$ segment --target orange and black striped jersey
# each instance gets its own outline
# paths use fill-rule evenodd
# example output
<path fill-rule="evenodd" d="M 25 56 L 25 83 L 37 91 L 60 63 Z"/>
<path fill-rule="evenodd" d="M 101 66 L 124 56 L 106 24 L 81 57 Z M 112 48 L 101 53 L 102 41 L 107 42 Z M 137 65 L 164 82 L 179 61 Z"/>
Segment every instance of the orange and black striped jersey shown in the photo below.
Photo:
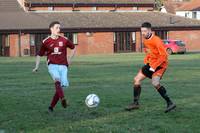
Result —
<path fill-rule="evenodd" d="M 168 64 L 168 55 L 166 51 L 166 48 L 165 48 L 163 43 L 161 39 L 157 36 L 156 35 L 152 35 L 152 37 L 148 39 L 144 39 L 144 43 L 146 56 L 144 59 L 144 63 L 146 64 L 150 63 L 149 64 L 152 68 L 156 70 L 157 67 L 159 66 L 165 68 L 167 68 Z"/>

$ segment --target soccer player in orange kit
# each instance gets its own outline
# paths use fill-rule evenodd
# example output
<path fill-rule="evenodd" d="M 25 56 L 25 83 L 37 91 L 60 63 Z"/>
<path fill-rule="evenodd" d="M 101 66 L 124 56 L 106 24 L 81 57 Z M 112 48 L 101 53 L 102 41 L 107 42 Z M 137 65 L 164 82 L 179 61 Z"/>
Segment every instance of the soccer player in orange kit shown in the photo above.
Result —
<path fill-rule="evenodd" d="M 135 109 L 139 109 L 139 99 L 141 91 L 141 80 L 142 82 L 145 78 L 149 78 L 152 80 L 152 84 L 156 89 L 165 101 L 166 101 L 167 105 L 165 112 L 166 113 L 176 108 L 176 106 L 171 100 L 167 94 L 165 87 L 163 87 L 160 83 L 160 81 L 163 75 L 167 68 L 168 64 L 168 56 L 166 50 L 162 41 L 158 36 L 152 34 L 151 25 L 149 22 L 146 22 L 142 24 L 141 29 L 142 36 L 144 37 L 144 41 L 146 56 L 144 59 L 144 63 L 145 65 L 140 69 L 138 73 L 135 77 L 134 79 L 133 96 L 133 101 L 130 105 L 125 108 L 125 110 L 130 111 Z"/>

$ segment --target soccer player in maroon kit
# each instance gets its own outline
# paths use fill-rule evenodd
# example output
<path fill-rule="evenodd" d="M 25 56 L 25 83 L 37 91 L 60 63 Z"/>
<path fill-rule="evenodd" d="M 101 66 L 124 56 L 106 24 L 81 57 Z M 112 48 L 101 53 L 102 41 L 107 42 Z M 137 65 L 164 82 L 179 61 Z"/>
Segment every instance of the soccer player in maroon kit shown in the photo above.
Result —
<path fill-rule="evenodd" d="M 47 56 L 48 70 L 55 83 L 55 93 L 53 97 L 50 105 L 48 109 L 49 112 L 53 112 L 55 106 L 60 99 L 61 101 L 61 103 L 64 108 L 66 108 L 68 104 L 64 96 L 64 93 L 63 88 L 69 86 L 69 83 L 67 77 L 68 70 L 68 66 L 71 62 L 71 60 L 73 57 L 75 53 L 75 47 L 73 43 L 68 39 L 65 37 L 60 35 L 60 23 L 57 21 L 53 21 L 49 26 L 51 32 L 51 36 L 50 36 L 43 40 L 43 42 L 40 50 L 36 57 L 36 65 L 34 69 L 33 68 L 33 72 L 37 72 L 40 62 L 40 57 L 45 55 L 46 54 Z M 68 60 L 67 58 L 67 48 L 73 49 L 69 58 Z"/>

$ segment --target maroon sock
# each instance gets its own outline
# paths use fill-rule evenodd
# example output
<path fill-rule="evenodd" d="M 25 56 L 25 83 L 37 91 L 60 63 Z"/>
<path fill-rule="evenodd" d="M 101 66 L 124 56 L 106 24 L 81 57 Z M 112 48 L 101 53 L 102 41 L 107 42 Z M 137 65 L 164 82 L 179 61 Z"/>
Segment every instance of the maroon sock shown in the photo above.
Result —
<path fill-rule="evenodd" d="M 51 107 L 54 108 L 57 103 L 59 99 L 59 97 L 57 93 L 55 92 L 54 96 L 51 102 Z"/>
<path fill-rule="evenodd" d="M 58 96 L 60 99 L 64 98 L 64 94 L 63 90 L 61 86 L 61 83 L 58 81 L 56 81 L 55 84 L 56 92 Z"/>

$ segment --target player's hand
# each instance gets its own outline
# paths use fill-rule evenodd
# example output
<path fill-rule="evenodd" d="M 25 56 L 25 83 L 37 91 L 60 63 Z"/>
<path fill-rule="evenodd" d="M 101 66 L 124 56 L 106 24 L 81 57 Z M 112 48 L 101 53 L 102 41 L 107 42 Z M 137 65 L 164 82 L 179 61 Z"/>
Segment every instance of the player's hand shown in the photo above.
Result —
<path fill-rule="evenodd" d="M 37 72 L 38 70 L 38 68 L 34 68 L 32 71 L 33 72 Z"/>
<path fill-rule="evenodd" d="M 155 69 L 151 68 L 149 70 L 153 72 L 155 72 Z"/>

